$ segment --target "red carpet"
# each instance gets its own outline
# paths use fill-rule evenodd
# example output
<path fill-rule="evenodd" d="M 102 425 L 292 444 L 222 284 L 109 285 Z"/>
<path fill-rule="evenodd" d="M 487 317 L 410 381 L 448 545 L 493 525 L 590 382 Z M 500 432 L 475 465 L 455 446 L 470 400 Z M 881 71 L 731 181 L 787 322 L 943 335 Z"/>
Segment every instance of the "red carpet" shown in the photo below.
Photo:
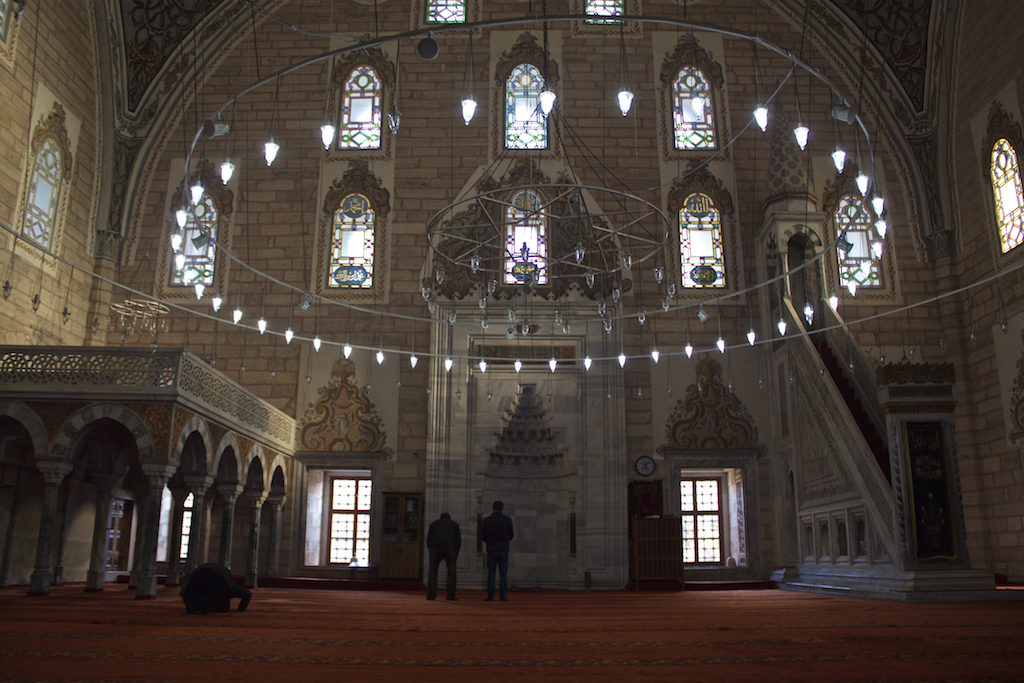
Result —
<path fill-rule="evenodd" d="M 422 593 L 407 592 L 256 589 L 248 612 L 187 616 L 174 588 L 160 587 L 156 600 L 136 602 L 128 589 L 110 583 L 104 593 L 84 593 L 80 585 L 55 588 L 49 597 L 28 598 L 21 587 L 0 590 L 0 680 L 318 681 L 361 680 L 441 681 L 518 680 L 551 681 L 734 681 L 1024 680 L 1024 601 L 933 604 L 905 604 L 779 591 L 595 593 L 541 592 L 513 593 L 509 602 L 484 603 L 480 591 L 461 591 L 457 602 L 425 601 Z"/>

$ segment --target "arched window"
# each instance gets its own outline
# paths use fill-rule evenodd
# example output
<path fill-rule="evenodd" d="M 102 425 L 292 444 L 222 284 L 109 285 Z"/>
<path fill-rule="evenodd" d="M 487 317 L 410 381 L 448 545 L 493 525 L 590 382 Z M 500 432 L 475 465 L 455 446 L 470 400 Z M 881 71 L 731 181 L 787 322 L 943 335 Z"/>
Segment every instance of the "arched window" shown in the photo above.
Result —
<path fill-rule="evenodd" d="M 61 148 L 53 137 L 48 136 L 43 139 L 34 157 L 22 227 L 22 235 L 45 248 L 49 248 L 57 218 L 64 167 Z"/>
<path fill-rule="evenodd" d="M 328 288 L 369 288 L 373 286 L 374 245 L 375 233 L 375 211 L 369 199 L 362 194 L 353 192 L 344 196 L 334 215 L 331 241 L 330 260 L 328 266 Z"/>
<path fill-rule="evenodd" d="M 682 285 L 689 288 L 726 287 L 726 273 L 720 212 L 709 195 L 702 192 L 694 192 L 686 197 L 679 211 L 679 236 Z"/>
<path fill-rule="evenodd" d="M 429 0 L 426 4 L 426 12 L 425 21 L 428 23 L 465 23 L 467 18 L 466 2 L 455 0 Z"/>
<path fill-rule="evenodd" d="M 12 8 L 9 0 L 0 0 L 0 44 L 5 43 L 7 39 L 11 22 Z"/>
<path fill-rule="evenodd" d="M 182 231 L 182 239 L 181 246 L 171 265 L 170 286 L 190 287 L 200 284 L 207 286 L 214 284 L 217 233 L 219 218 L 215 203 L 209 193 L 205 193 L 198 204 L 192 207 Z"/>
<path fill-rule="evenodd" d="M 525 63 L 515 66 L 505 81 L 505 148 L 510 149 L 546 149 L 548 145 L 547 138 L 547 123 L 539 105 L 540 95 L 544 89 L 544 79 L 539 69 L 532 64 Z"/>
<path fill-rule="evenodd" d="M 587 17 L 584 23 L 593 24 L 615 24 L 619 23 L 617 17 L 623 16 L 625 0 L 587 0 L 585 3 L 585 13 Z"/>
<path fill-rule="evenodd" d="M 1007 253 L 1024 242 L 1024 194 L 1022 190 L 1021 174 L 1016 151 L 1007 139 L 1001 138 L 993 145 L 990 170 L 1001 249 L 1003 253 Z"/>
<path fill-rule="evenodd" d="M 506 284 L 524 284 L 530 282 L 542 285 L 547 283 L 547 219 L 540 194 L 530 190 L 521 190 L 513 196 L 505 214 L 505 232 L 506 236 L 505 255 L 505 275 L 504 280 Z"/>
<path fill-rule="evenodd" d="M 701 70 L 693 66 L 685 66 L 678 71 L 671 85 L 671 103 L 675 150 L 704 150 L 717 148 L 717 142 L 712 92 L 707 79 Z"/>
<path fill-rule="evenodd" d="M 840 283 L 844 287 L 855 289 L 859 287 L 882 287 L 880 254 L 872 245 L 876 240 L 871 214 L 861 198 L 853 194 L 844 194 L 839 200 L 834 216 L 836 234 L 844 237 L 852 246 L 847 250 L 837 249 L 837 257 Z"/>
<path fill-rule="evenodd" d="M 382 86 L 380 77 L 376 69 L 368 64 L 361 64 L 352 69 L 344 83 L 341 98 L 340 122 L 338 128 L 338 149 L 379 149 L 381 145 L 382 99 Z"/>

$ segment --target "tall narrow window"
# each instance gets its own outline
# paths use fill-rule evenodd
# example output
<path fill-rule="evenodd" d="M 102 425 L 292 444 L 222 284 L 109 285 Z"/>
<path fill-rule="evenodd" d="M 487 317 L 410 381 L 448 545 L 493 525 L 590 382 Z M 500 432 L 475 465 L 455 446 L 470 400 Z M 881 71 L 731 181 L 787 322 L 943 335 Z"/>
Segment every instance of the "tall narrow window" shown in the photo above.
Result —
<path fill-rule="evenodd" d="M 375 212 L 373 206 L 367 197 L 359 193 L 350 193 L 344 197 L 334 215 L 332 232 L 330 260 L 328 266 L 328 288 L 368 288 L 373 286 L 374 242 L 375 234 Z"/>
<path fill-rule="evenodd" d="M 587 17 L 584 23 L 593 24 L 615 24 L 619 23 L 617 17 L 623 16 L 624 10 L 624 0 L 587 0 L 585 3 L 585 13 Z"/>
<path fill-rule="evenodd" d="M 188 555 L 194 500 L 194 495 L 190 492 L 183 502 L 183 512 L 178 557 L 180 559 L 187 559 Z"/>
<path fill-rule="evenodd" d="M 190 287 L 199 284 L 206 286 L 212 285 L 214 281 L 218 213 L 209 194 L 204 194 L 199 203 L 192 208 L 182 232 L 183 237 L 180 252 L 171 263 L 170 286 Z"/>
<path fill-rule="evenodd" d="M 338 148 L 343 149 L 379 149 L 381 145 L 381 128 L 382 88 L 380 77 L 375 69 L 368 65 L 360 65 L 352 70 L 344 84 L 341 98 L 341 113 L 338 131 Z"/>
<path fill-rule="evenodd" d="M 505 117 L 505 148 L 510 149 L 546 149 L 548 145 L 546 120 L 539 106 L 540 95 L 544 89 L 544 79 L 540 71 L 536 66 L 527 63 L 520 64 L 513 69 L 506 80 Z"/>
<path fill-rule="evenodd" d="M 329 540 L 329 562 L 333 564 L 346 564 L 364 566 L 369 565 L 370 541 L 370 519 L 372 483 L 370 479 L 336 478 L 331 480 Z"/>
<path fill-rule="evenodd" d="M 1017 153 L 1009 141 L 1004 138 L 998 140 L 993 147 L 990 170 L 1002 253 L 1008 252 L 1024 242 L 1024 195 Z"/>
<path fill-rule="evenodd" d="M 849 287 L 852 281 L 858 287 L 878 287 L 882 285 L 880 260 L 873 255 L 871 244 L 874 233 L 871 216 L 862 199 L 852 194 L 845 194 L 840 199 L 834 215 L 836 235 L 844 235 L 853 246 L 847 251 L 837 250 L 837 257 L 840 281 L 843 287 Z"/>
<path fill-rule="evenodd" d="M 702 192 L 695 192 L 686 197 L 679 212 L 679 236 L 681 273 L 683 286 L 692 288 L 711 287 L 725 287 L 726 283 L 725 262 L 720 214 L 711 197 Z"/>
<path fill-rule="evenodd" d="M 722 498 L 720 489 L 721 483 L 718 479 L 684 479 L 680 481 L 681 524 L 682 554 L 684 564 L 717 564 L 722 562 Z"/>
<path fill-rule="evenodd" d="M 11 22 L 11 14 L 12 14 L 9 0 L 0 0 L 0 43 L 6 42 L 9 31 L 9 26 Z"/>
<path fill-rule="evenodd" d="M 535 283 L 543 285 L 547 283 L 547 242 L 546 225 L 547 221 L 540 196 L 533 191 L 524 190 L 515 194 L 506 210 L 506 251 L 505 284 Z"/>
<path fill-rule="evenodd" d="M 698 69 L 692 66 L 688 66 L 679 70 L 671 86 L 671 100 L 675 147 L 678 150 L 699 150 L 716 149 L 717 145 L 715 129 L 715 120 L 712 93 L 705 75 Z"/>
<path fill-rule="evenodd" d="M 23 222 L 22 235 L 45 248 L 49 248 L 52 238 L 58 210 L 63 173 L 63 161 L 60 147 L 52 137 L 45 137 L 34 158 Z"/>
<path fill-rule="evenodd" d="M 464 23 L 466 20 L 466 2 L 455 0 L 429 0 L 426 4 L 426 16 L 425 18 L 427 23 Z"/>

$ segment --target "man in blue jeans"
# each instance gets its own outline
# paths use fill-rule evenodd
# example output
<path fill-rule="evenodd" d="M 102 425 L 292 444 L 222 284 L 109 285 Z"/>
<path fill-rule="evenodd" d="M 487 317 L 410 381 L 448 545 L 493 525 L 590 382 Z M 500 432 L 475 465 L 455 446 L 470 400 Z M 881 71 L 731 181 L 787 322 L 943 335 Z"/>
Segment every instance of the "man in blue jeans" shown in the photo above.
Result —
<path fill-rule="evenodd" d="M 514 535 L 512 520 L 502 513 L 503 505 L 502 501 L 495 501 L 492 506 L 493 513 L 483 521 L 481 528 L 481 538 L 486 544 L 487 566 L 488 571 L 487 588 L 487 601 L 493 601 L 495 585 L 495 569 L 500 573 L 500 601 L 507 601 L 508 581 L 507 577 L 509 544 Z"/>

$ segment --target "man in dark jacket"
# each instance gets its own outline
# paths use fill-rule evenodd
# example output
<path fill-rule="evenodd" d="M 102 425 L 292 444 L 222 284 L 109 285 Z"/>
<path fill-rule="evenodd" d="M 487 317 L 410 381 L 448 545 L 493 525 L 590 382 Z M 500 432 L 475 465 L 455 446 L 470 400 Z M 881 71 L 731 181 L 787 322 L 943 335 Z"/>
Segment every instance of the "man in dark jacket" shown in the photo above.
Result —
<path fill-rule="evenodd" d="M 452 520 L 449 513 L 443 512 L 438 520 L 433 521 L 428 528 L 427 541 L 430 565 L 427 586 L 427 600 L 435 600 L 437 588 L 437 575 L 440 562 L 444 560 L 446 566 L 447 578 L 446 590 L 448 600 L 456 600 L 456 563 L 461 544 L 461 536 L 459 524 Z"/>
<path fill-rule="evenodd" d="M 493 513 L 484 520 L 481 526 L 481 538 L 486 544 L 487 567 L 488 571 L 487 588 L 487 601 L 493 601 L 495 585 L 495 574 L 496 568 L 500 576 L 500 601 L 507 601 L 508 581 L 507 575 L 508 567 L 509 544 L 514 535 L 512 519 L 502 514 L 504 504 L 500 501 L 495 501 L 492 506 Z"/>
<path fill-rule="evenodd" d="M 216 563 L 202 564 L 192 571 L 183 581 L 180 594 L 185 604 L 187 613 L 229 612 L 231 608 L 230 603 L 232 598 L 241 598 L 237 611 L 245 611 L 251 598 L 251 591 L 238 585 L 225 567 Z"/>

